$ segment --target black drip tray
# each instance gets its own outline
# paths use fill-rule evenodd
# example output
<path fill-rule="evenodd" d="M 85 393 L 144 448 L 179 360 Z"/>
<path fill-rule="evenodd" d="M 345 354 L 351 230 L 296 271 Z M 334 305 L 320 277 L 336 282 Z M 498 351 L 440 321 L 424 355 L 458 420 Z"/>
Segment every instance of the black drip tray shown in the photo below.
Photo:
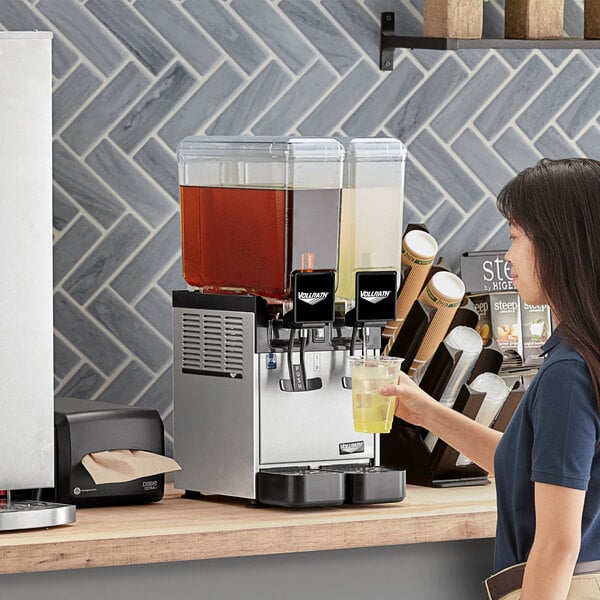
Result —
<path fill-rule="evenodd" d="M 335 506 L 342 504 L 366 504 L 400 502 L 406 497 L 406 482 L 405 471 L 378 466 L 371 466 L 356 464 L 349 465 L 337 465 L 315 469 L 304 467 L 292 467 L 262 470 L 257 473 L 257 499 L 261 504 L 289 507 Z"/>
<path fill-rule="evenodd" d="M 344 475 L 340 472 L 306 468 L 283 468 L 259 471 L 256 476 L 257 480 L 257 500 L 264 504 L 287 507 L 299 507 L 332 506 L 344 504 Z"/>
<path fill-rule="evenodd" d="M 406 497 L 406 475 L 404 470 L 399 470 L 378 466 L 352 465 L 339 465 L 341 466 L 324 467 L 320 470 L 343 473 L 345 481 L 345 503 L 352 504 L 362 504 L 400 502 Z"/>

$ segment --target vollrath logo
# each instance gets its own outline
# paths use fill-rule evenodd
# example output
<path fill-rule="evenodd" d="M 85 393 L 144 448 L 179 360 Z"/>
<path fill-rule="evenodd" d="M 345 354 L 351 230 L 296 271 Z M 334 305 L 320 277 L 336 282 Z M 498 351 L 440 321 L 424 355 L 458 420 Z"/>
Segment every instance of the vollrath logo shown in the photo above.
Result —
<path fill-rule="evenodd" d="M 344 442 L 339 444 L 339 451 L 340 455 L 360 453 L 365 451 L 365 446 L 364 441 L 354 441 L 352 442 Z"/>
<path fill-rule="evenodd" d="M 389 297 L 391 293 L 390 289 L 383 291 L 361 291 L 360 295 L 361 299 L 363 299 L 373 304 L 376 304 Z"/>
<path fill-rule="evenodd" d="M 324 300 L 329 296 L 329 292 L 300 292 L 298 295 L 298 299 L 308 304 L 313 306 Z"/>

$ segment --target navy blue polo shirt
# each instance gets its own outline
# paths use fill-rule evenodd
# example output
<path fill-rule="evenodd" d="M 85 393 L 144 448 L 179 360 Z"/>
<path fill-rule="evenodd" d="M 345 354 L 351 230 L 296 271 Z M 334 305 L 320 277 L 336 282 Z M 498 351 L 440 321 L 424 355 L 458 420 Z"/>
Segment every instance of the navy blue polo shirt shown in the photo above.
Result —
<path fill-rule="evenodd" d="M 546 355 L 543 365 L 529 387 L 499 443 L 494 457 L 498 515 L 494 567 L 494 572 L 527 560 L 534 538 L 535 526 L 534 481 L 587 491 L 583 512 L 581 549 L 578 561 L 600 560 L 600 451 L 596 453 L 596 446 L 600 441 L 600 422 L 595 394 L 588 369 L 583 359 L 562 337 L 558 328 L 542 348 Z"/>

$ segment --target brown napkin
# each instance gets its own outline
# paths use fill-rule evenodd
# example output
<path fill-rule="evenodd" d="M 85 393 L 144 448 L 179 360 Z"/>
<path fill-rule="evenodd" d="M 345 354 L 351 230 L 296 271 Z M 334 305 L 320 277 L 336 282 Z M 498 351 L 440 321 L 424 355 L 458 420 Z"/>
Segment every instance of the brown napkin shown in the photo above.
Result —
<path fill-rule="evenodd" d="M 171 458 L 145 451 L 124 449 L 122 450 L 110 450 L 91 453 L 84 456 L 81 462 L 89 473 L 96 484 L 114 483 L 130 481 L 139 478 L 182 469 L 177 462 Z"/>

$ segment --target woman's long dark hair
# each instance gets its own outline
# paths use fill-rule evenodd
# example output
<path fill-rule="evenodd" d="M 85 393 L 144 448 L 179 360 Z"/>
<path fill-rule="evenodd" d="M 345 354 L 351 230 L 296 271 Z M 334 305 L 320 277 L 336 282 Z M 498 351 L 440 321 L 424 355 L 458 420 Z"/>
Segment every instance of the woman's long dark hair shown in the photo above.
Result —
<path fill-rule="evenodd" d="M 560 329 L 564 338 L 584 359 L 589 369 L 600 412 L 600 161 L 574 158 L 561 160 L 544 159 L 535 166 L 522 171 L 503 188 L 497 199 L 498 210 L 513 224 L 520 228 L 532 242 L 535 250 L 537 274 L 548 299 L 560 322 Z"/>

